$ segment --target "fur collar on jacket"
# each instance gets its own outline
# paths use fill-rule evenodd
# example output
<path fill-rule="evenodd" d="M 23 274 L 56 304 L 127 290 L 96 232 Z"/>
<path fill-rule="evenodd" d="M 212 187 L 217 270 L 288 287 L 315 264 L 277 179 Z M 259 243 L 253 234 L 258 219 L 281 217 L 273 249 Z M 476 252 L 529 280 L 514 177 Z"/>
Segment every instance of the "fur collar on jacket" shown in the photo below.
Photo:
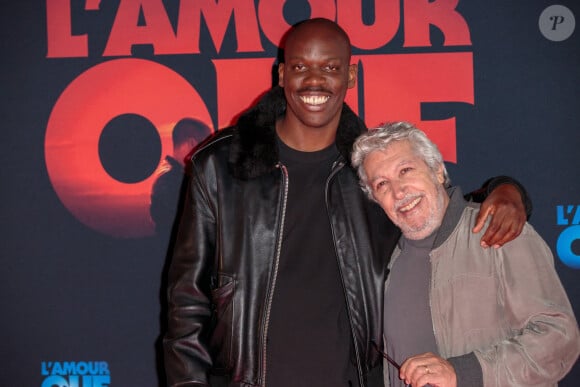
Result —
<path fill-rule="evenodd" d="M 264 95 L 255 106 L 241 116 L 236 125 L 233 136 L 229 159 L 230 167 L 235 177 L 246 179 L 257 177 L 274 169 L 279 159 L 276 143 L 275 124 L 278 118 L 284 115 L 286 108 L 286 103 L 283 88 L 276 86 Z M 343 104 L 336 140 L 337 149 L 350 165 L 350 156 L 355 139 L 367 129 L 364 123 L 347 105 Z"/>

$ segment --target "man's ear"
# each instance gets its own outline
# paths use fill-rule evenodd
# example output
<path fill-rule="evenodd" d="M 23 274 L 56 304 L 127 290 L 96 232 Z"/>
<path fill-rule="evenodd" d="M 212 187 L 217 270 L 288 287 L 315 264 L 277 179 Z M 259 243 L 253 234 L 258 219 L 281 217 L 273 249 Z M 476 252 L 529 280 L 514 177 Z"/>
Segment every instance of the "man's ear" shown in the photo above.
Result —
<path fill-rule="evenodd" d="M 348 74 L 348 89 L 353 88 L 356 84 L 357 77 L 358 71 L 358 65 L 356 64 L 351 64 L 349 65 Z"/>
<path fill-rule="evenodd" d="M 284 87 L 284 63 L 279 63 L 278 66 L 278 84 L 280 87 Z"/>

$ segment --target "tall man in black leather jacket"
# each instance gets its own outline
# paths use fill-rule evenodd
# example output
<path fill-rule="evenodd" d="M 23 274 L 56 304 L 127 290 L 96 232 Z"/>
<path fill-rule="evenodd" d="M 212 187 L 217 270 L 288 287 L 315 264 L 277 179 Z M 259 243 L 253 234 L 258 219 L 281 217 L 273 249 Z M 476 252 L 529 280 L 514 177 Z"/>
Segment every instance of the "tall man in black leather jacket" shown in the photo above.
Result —
<path fill-rule="evenodd" d="M 169 311 L 168 330 L 164 340 L 166 372 L 170 386 L 373 386 L 369 372 L 380 363 L 380 355 L 373 349 L 372 342 L 381 343 L 383 292 L 387 261 L 400 233 L 377 205 L 368 200 L 360 190 L 356 173 L 349 164 L 351 147 L 357 136 L 368 129 L 344 102 L 346 91 L 355 85 L 357 66 L 350 63 L 350 43 L 345 31 L 327 19 L 312 19 L 295 26 L 287 36 L 284 63 L 279 65 L 279 83 L 232 127 L 220 131 L 196 151 L 191 160 L 192 173 L 169 272 Z M 502 184 L 492 192 L 483 207 L 480 223 L 493 212 L 492 230 L 482 238 L 487 245 L 501 245 L 518 234 L 526 218 L 520 191 L 512 185 Z"/>

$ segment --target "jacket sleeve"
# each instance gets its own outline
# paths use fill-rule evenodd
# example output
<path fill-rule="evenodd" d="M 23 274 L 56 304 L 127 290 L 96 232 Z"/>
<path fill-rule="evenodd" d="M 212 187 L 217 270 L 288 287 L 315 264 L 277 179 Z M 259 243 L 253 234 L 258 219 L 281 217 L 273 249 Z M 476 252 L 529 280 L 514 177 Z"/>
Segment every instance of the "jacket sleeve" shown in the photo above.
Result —
<path fill-rule="evenodd" d="M 184 200 L 183 209 L 177 231 L 175 245 L 168 272 L 168 325 L 164 340 L 164 355 L 165 369 L 169 386 L 209 386 L 209 370 L 213 364 L 209 349 L 210 325 L 212 309 L 210 292 L 215 252 L 216 230 L 214 213 L 208 193 L 203 183 L 201 172 L 192 170 Z"/>
<path fill-rule="evenodd" d="M 501 248 L 496 250 L 498 255 L 497 274 L 499 278 L 499 306 L 503 311 L 503 326 L 506 336 L 511 337 L 486 348 L 475 351 L 482 368 L 484 382 L 485 386 L 547 385 L 556 383 L 566 375 L 574 364 L 580 351 L 580 340 L 577 322 L 568 298 L 554 267 L 553 256 L 548 246 L 528 223 L 520 237 Z"/>
<path fill-rule="evenodd" d="M 529 220 L 532 214 L 533 208 L 532 202 L 524 186 L 515 179 L 508 176 L 498 176 L 487 179 L 480 188 L 465 195 L 466 200 L 478 203 L 482 203 L 497 186 L 504 184 L 510 184 L 516 187 L 520 192 L 525 209 L 527 218 Z"/>

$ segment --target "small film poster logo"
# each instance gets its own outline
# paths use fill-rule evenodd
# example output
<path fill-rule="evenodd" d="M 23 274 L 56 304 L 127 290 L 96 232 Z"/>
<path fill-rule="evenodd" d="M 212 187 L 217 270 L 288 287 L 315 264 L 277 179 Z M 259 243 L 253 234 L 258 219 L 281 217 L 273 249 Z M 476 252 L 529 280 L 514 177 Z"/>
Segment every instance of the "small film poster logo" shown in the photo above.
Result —
<path fill-rule="evenodd" d="M 574 269 L 580 269 L 580 205 L 559 205 L 556 207 L 557 217 L 557 225 L 565 227 L 558 237 L 556 248 L 557 253 L 561 261 L 566 265 Z"/>
<path fill-rule="evenodd" d="M 41 387 L 110 387 L 110 375 L 108 363 L 103 361 L 81 361 L 55 362 L 47 361 L 41 363 L 41 373 L 43 380 Z"/>

